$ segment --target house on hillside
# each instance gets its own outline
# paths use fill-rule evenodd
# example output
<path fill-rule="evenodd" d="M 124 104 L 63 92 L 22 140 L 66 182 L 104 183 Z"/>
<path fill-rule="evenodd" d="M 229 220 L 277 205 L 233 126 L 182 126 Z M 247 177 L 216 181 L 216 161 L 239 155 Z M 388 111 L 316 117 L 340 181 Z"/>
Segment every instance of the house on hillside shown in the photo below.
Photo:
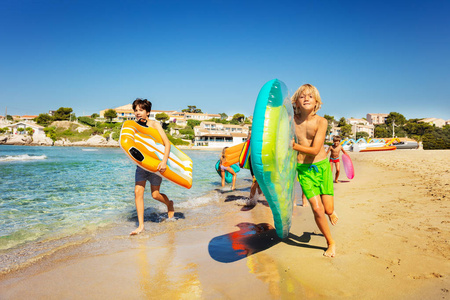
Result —
<path fill-rule="evenodd" d="M 194 143 L 195 146 L 204 146 L 214 148 L 219 148 L 228 147 L 239 144 L 247 140 L 248 133 L 252 126 L 247 124 L 242 126 L 238 125 L 216 123 L 212 122 L 202 122 L 199 126 L 195 126 L 194 129 L 195 138 Z"/>
<path fill-rule="evenodd" d="M 426 118 L 421 120 L 417 121 L 419 122 L 428 123 L 431 125 L 435 125 L 434 126 L 442 128 L 443 126 L 447 125 L 447 122 L 445 120 L 436 118 Z"/>
<path fill-rule="evenodd" d="M 116 111 L 117 115 L 117 117 L 111 121 L 115 122 L 122 122 L 128 120 L 135 120 L 135 117 L 134 112 L 132 108 L 132 104 L 128 104 L 115 108 L 112 109 Z M 150 112 L 149 119 L 152 120 L 156 120 L 156 115 L 160 113 L 165 113 L 170 116 L 171 114 L 177 112 L 175 111 L 167 111 L 157 110 L 153 110 Z M 100 111 L 100 118 L 104 118 L 104 116 L 105 112 L 110 108 Z"/>
<path fill-rule="evenodd" d="M 366 115 L 366 118 L 369 124 L 377 125 L 380 124 L 385 124 L 387 118 L 389 114 L 372 114 L 370 113 Z"/>
<path fill-rule="evenodd" d="M 156 110 L 151 110 L 149 117 L 150 120 L 156 120 L 156 115 L 160 113 L 166 113 L 169 117 L 169 122 L 172 122 L 184 127 L 187 125 L 187 121 L 191 119 L 200 121 L 209 120 L 215 118 L 220 118 L 220 114 L 196 113 L 190 113 L 174 111 Z M 134 112 L 132 108 L 132 104 L 129 104 L 114 108 L 118 116 L 112 122 L 122 122 L 128 120 L 134 120 L 135 118 Z M 100 111 L 100 117 L 103 118 L 105 113 L 110 108 Z"/>
<path fill-rule="evenodd" d="M 26 129 L 28 128 L 32 128 L 33 130 L 33 138 L 41 137 L 45 137 L 44 127 L 37 124 L 20 121 L 20 122 L 13 124 L 5 126 L 9 128 L 10 128 L 11 133 L 14 134 L 27 134 Z M 18 130 L 19 128 L 23 128 L 23 131 Z"/>
<path fill-rule="evenodd" d="M 33 115 L 23 115 L 25 116 L 21 116 L 20 119 L 27 122 L 34 122 L 34 119 L 38 117 L 39 116 Z"/>
<path fill-rule="evenodd" d="M 355 137 L 357 133 L 361 132 L 365 132 L 370 136 L 368 137 L 373 137 L 374 135 L 374 131 L 375 127 L 374 125 L 369 123 L 369 121 L 364 119 L 360 119 L 350 118 L 351 119 L 347 119 L 347 123 L 351 125 L 352 127 L 352 133 Z"/>

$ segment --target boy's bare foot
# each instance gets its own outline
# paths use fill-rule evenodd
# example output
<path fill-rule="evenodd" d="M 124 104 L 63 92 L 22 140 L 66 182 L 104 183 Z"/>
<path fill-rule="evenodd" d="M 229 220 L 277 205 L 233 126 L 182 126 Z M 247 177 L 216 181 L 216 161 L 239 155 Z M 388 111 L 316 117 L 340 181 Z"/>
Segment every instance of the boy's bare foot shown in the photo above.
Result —
<path fill-rule="evenodd" d="M 338 223 L 338 219 L 339 219 L 336 213 L 337 212 L 333 212 L 330 216 L 329 214 L 329 219 L 332 225 L 336 225 Z"/>
<path fill-rule="evenodd" d="M 131 236 L 135 235 L 139 235 L 141 232 L 145 230 L 144 227 L 140 228 L 142 227 L 138 227 L 138 228 L 131 232 L 130 235 Z"/>
<path fill-rule="evenodd" d="M 325 251 L 323 255 L 327 257 L 335 257 L 336 247 L 337 246 L 333 243 L 329 245 L 327 250 Z"/>
<path fill-rule="evenodd" d="M 174 217 L 174 210 L 173 201 L 169 200 L 169 204 L 167 205 L 168 209 L 168 217 L 169 219 L 173 217 Z"/>
<path fill-rule="evenodd" d="M 338 180 L 335 180 L 334 183 L 338 183 Z"/>
<path fill-rule="evenodd" d="M 303 199 L 302 206 L 304 207 L 308 207 L 309 206 L 309 202 L 306 200 L 305 202 Z"/>

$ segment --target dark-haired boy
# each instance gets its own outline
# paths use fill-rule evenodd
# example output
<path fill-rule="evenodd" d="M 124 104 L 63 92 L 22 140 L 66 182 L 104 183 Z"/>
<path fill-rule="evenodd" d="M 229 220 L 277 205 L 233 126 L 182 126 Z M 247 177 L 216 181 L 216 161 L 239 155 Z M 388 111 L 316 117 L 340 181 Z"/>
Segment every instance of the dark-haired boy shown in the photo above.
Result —
<path fill-rule="evenodd" d="M 151 172 L 145 170 L 137 166 L 135 174 L 135 202 L 138 219 L 138 228 L 131 232 L 130 235 L 136 235 L 140 233 L 144 230 L 144 194 L 146 182 L 150 180 L 152 197 L 156 200 L 166 205 L 168 209 L 168 217 L 172 219 L 174 212 L 173 201 L 169 200 L 165 194 L 160 193 L 160 186 L 162 181 L 161 177 Z M 165 147 L 164 156 L 157 169 L 160 173 L 164 173 L 166 170 L 166 165 L 170 152 L 170 142 L 167 137 L 159 122 L 149 120 L 152 105 L 151 102 L 146 99 L 142 99 L 138 98 L 133 102 L 132 107 L 137 121 L 140 125 L 155 128 L 162 138 Z"/>

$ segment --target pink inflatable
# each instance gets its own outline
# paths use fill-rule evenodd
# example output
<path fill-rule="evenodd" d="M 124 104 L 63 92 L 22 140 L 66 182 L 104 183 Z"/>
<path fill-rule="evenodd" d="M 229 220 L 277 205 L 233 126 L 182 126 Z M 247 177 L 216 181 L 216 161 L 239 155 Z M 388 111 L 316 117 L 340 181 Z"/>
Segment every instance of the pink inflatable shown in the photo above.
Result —
<path fill-rule="evenodd" d="M 342 155 L 342 160 L 345 172 L 348 179 L 353 179 L 354 177 L 354 171 L 353 164 L 349 155 L 345 154 Z"/>

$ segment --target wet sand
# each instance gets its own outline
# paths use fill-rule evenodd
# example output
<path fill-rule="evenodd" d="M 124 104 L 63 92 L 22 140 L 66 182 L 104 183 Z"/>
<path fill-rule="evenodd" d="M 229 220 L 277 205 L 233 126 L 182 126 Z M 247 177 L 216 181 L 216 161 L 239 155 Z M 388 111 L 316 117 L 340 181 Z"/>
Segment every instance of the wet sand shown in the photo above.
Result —
<path fill-rule="evenodd" d="M 327 243 L 315 225 L 310 207 L 295 206 L 291 235 L 288 240 L 280 241 L 271 228 L 273 222 L 270 210 L 262 201 L 252 209 L 235 206 L 235 200 L 248 195 L 248 187 L 221 194 L 217 210 L 203 226 L 192 226 L 183 220 L 170 224 L 172 229 L 162 233 L 127 237 L 130 228 L 116 227 L 91 237 L 89 241 L 66 248 L 40 260 L 28 267 L 0 276 L 0 299 L 87 299 L 241 299 L 443 299 L 450 298 L 450 213 L 448 197 L 450 189 L 450 173 L 447 163 L 450 151 L 397 150 L 388 152 L 351 153 L 356 173 L 354 180 L 347 180 L 342 169 L 339 183 L 335 185 L 335 207 L 340 219 L 338 224 L 331 229 L 337 244 L 337 257 L 326 258 L 322 255 Z M 302 203 L 297 190 L 297 202 Z M 150 223 L 145 226 L 158 226 Z"/>

